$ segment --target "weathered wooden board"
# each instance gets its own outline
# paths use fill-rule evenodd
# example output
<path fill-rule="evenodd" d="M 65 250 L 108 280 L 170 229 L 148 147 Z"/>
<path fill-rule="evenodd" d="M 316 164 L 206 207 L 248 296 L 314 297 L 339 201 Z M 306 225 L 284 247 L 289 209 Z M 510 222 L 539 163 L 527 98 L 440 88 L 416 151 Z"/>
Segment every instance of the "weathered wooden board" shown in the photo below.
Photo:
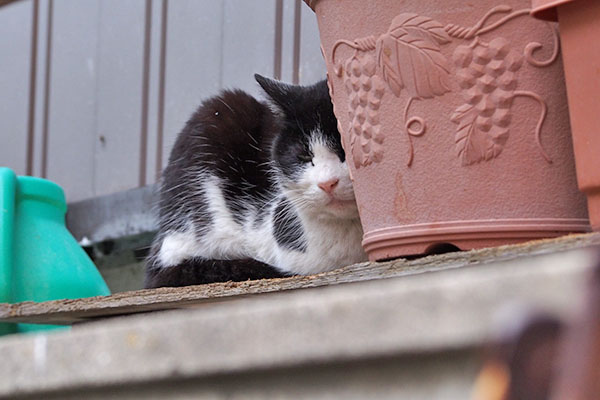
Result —
<path fill-rule="evenodd" d="M 411 260 L 402 259 L 379 263 L 363 263 L 312 276 L 299 276 L 281 279 L 219 283 L 178 288 L 164 288 L 121 293 L 111 296 L 72 300 L 59 300 L 40 303 L 27 302 L 15 304 L 0 304 L 0 322 L 13 322 L 69 324 L 97 318 L 153 311 L 201 306 L 209 302 L 224 301 L 244 296 L 318 287 L 378 279 L 382 279 L 489 263 L 600 245 L 600 233 L 567 236 L 556 239 L 539 240 L 522 244 L 432 256 Z"/>

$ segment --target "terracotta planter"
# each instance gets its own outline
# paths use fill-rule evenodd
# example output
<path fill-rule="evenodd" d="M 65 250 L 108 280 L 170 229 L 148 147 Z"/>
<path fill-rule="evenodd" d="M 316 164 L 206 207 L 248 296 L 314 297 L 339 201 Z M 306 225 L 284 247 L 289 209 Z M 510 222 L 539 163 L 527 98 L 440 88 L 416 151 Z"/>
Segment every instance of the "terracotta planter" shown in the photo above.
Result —
<path fill-rule="evenodd" d="M 554 19 L 558 16 L 560 27 L 560 36 L 567 89 L 569 109 L 579 188 L 587 195 L 589 215 L 592 226 L 595 230 L 600 230 L 600 107 L 598 102 L 600 97 L 600 1 L 596 0 L 532 0 L 532 14 L 538 18 Z"/>
<path fill-rule="evenodd" d="M 383 0 L 366 3 L 362 0 L 318 0 L 306 2 L 316 11 L 334 106 L 353 179 L 365 234 L 363 244 L 371 260 L 432 252 L 448 242 L 462 249 L 485 247 L 589 230 L 584 197 L 577 190 L 563 76 L 555 26 L 530 18 L 529 0 L 504 0 L 500 6 L 495 0 L 468 2 L 460 0 Z"/>

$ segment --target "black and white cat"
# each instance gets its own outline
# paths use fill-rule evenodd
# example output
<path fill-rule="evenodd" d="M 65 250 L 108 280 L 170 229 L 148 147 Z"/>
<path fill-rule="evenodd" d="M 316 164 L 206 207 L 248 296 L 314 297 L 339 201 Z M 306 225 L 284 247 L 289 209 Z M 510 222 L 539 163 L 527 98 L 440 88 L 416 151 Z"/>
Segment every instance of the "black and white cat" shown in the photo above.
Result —
<path fill-rule="evenodd" d="M 146 287 L 181 286 L 231 280 L 235 281 L 286 276 L 296 274 L 308 275 L 367 260 L 361 245 L 362 232 L 352 187 L 327 87 L 326 80 L 308 87 L 289 85 L 257 75 L 256 79 L 270 99 L 270 106 L 241 91 L 223 91 L 219 96 L 206 100 L 191 117 L 176 141 L 162 179 L 159 208 L 159 230 L 147 262 Z"/>

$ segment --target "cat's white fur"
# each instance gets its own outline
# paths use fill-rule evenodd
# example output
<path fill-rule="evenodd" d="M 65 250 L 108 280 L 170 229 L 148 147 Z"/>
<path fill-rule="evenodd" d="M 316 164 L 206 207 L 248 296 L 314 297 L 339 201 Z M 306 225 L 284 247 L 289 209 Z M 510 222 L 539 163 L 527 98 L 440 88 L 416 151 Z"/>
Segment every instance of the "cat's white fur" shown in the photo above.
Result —
<path fill-rule="evenodd" d="M 185 232 L 169 232 L 164 236 L 158 256 L 163 267 L 174 266 L 189 258 L 196 257 L 208 259 L 235 259 L 252 258 L 273 266 L 286 273 L 309 275 L 366 260 L 366 255 L 361 247 L 362 231 L 354 198 L 354 193 L 346 164 L 330 151 L 326 145 L 314 138 L 310 144 L 314 161 L 304 169 L 301 177 L 294 182 L 280 182 L 280 186 L 286 188 L 284 194 L 292 205 L 303 226 L 306 249 L 302 252 L 279 246 L 273 233 L 272 216 L 281 197 L 269 204 L 269 217 L 256 225 L 257 209 L 247 213 L 243 223 L 236 222 L 227 207 L 218 177 L 207 173 L 202 179 L 202 188 L 213 222 L 209 228 L 192 226 L 190 221 Z M 332 204 L 330 195 L 317 185 L 335 179 L 339 180 L 332 193 L 336 200 Z M 322 135 L 312 135 L 317 138 Z"/>

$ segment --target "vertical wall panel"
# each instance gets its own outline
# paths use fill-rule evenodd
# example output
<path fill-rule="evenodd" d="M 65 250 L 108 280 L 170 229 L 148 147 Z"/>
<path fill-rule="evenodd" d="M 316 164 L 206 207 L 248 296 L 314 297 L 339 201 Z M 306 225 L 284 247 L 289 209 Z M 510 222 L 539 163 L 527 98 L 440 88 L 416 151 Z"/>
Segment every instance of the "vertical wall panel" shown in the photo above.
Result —
<path fill-rule="evenodd" d="M 68 202 L 94 196 L 94 137 L 96 117 L 96 85 L 97 63 L 96 55 L 97 43 L 97 32 L 100 3 L 105 0 L 54 0 L 54 7 L 51 80 L 50 84 L 48 134 L 48 178 L 57 182 L 66 190 Z"/>
<path fill-rule="evenodd" d="M 271 77 L 274 71 L 275 13 L 276 0 L 249 1 L 245 0 L 225 0 L 225 5 L 223 26 L 222 83 L 224 87 L 240 88 L 254 94 L 259 93 L 259 88 L 253 78 L 253 74 L 257 73 Z"/>
<path fill-rule="evenodd" d="M 325 63 L 322 56 L 320 48 L 320 40 L 316 16 L 312 10 L 304 3 L 302 6 L 301 28 L 300 47 L 300 58 L 299 73 L 300 83 L 305 84 L 313 83 L 326 77 L 326 70 Z"/>
<path fill-rule="evenodd" d="M 33 174 L 42 177 L 45 175 L 44 160 L 44 151 L 46 131 L 48 100 L 47 96 L 50 86 L 49 74 L 51 71 L 51 52 L 48 51 L 51 45 L 52 32 L 48 32 L 52 29 L 52 8 L 54 0 L 45 0 L 39 2 L 39 10 L 38 25 L 36 89 L 35 96 L 34 122 L 33 127 L 34 131 L 33 160 Z"/>
<path fill-rule="evenodd" d="M 27 0 L 4 6 L 0 11 L 0 38 L 6 38 L 0 41 L 0 166 L 7 166 L 13 168 L 18 174 L 24 174 L 26 170 L 29 94 L 29 78 L 31 51 L 32 11 L 33 1 Z"/>
<path fill-rule="evenodd" d="M 95 172 L 94 177 L 95 195 L 100 195 L 136 187 L 139 180 L 140 156 L 140 145 L 143 81 L 145 9 L 145 0 L 100 0 L 101 9 L 99 23 L 99 45 L 97 54 L 98 64 L 97 89 L 97 123 L 95 155 Z"/>
<path fill-rule="evenodd" d="M 163 166 L 167 163 L 170 150 L 177 135 L 192 113 L 204 98 L 216 94 L 220 88 L 223 6 L 222 1 L 208 0 L 170 0 L 168 4 L 167 35 L 166 50 L 167 58 L 165 84 L 164 137 L 164 150 L 162 154 Z"/>
<path fill-rule="evenodd" d="M 283 13 L 282 36 L 282 50 L 281 54 L 282 62 L 282 71 L 281 80 L 292 84 L 294 75 L 294 53 L 294 41 L 295 37 L 294 32 L 295 7 L 295 0 L 283 0 Z"/>
<path fill-rule="evenodd" d="M 162 95 L 161 90 L 161 37 L 163 18 L 163 4 L 166 0 L 151 0 L 152 7 L 151 14 L 152 18 L 151 25 L 151 40 L 149 74 L 150 72 L 149 81 L 148 122 L 147 150 L 146 171 L 146 180 L 147 184 L 154 183 L 156 178 L 157 146 L 159 139 L 158 137 L 160 128 L 161 120 L 160 99 Z"/>

